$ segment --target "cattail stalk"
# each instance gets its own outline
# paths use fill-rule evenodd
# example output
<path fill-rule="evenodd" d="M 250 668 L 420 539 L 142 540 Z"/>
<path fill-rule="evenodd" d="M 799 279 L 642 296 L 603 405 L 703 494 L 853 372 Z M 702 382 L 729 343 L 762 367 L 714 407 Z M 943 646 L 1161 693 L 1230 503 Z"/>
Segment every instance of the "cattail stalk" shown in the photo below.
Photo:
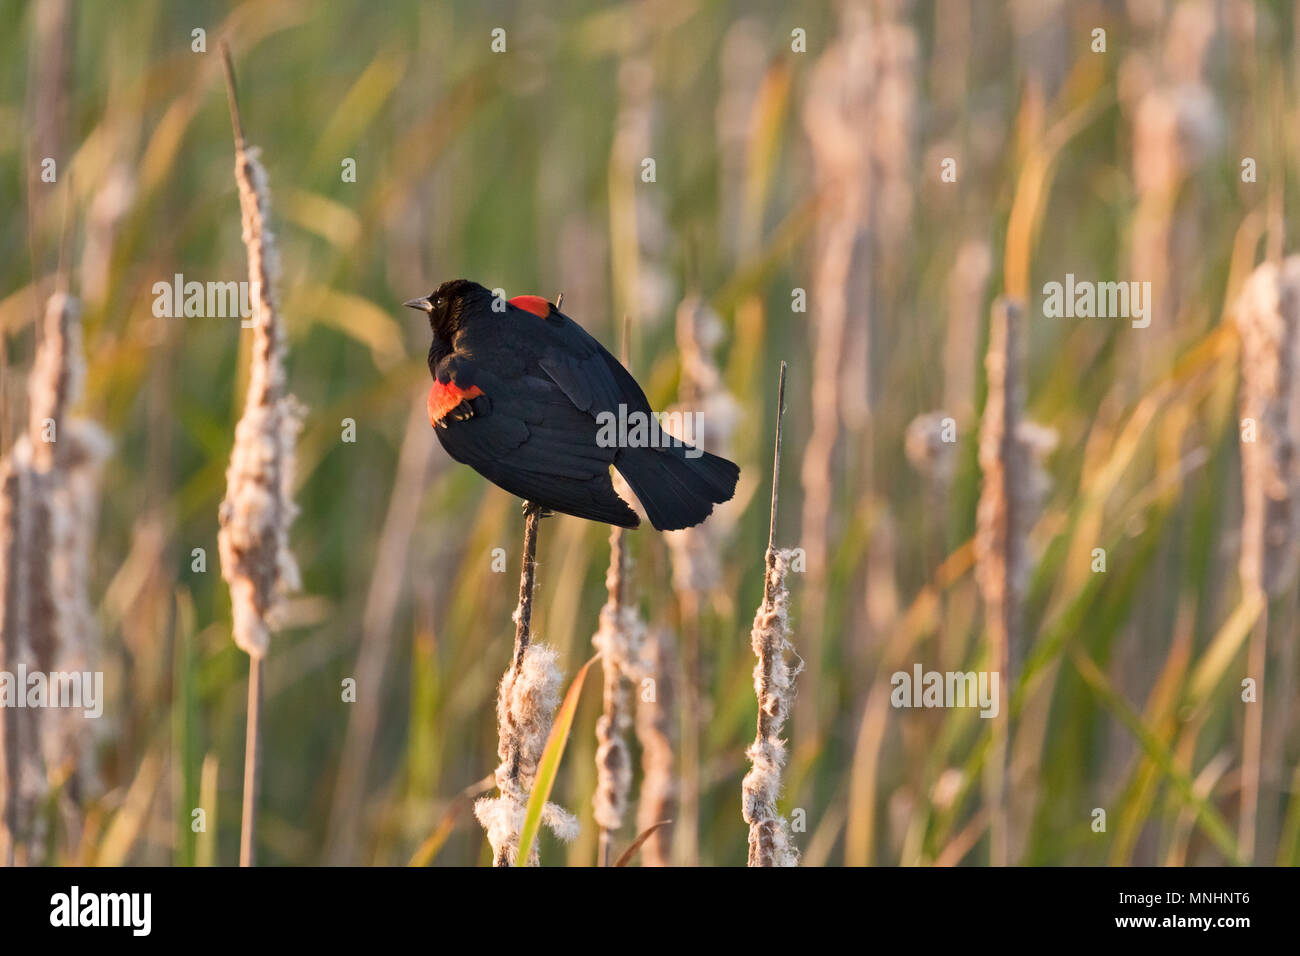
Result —
<path fill-rule="evenodd" d="M 26 580 L 29 571 L 26 496 L 30 476 L 27 469 L 16 464 L 11 453 L 0 464 L 0 624 L 0 669 L 13 673 L 17 662 L 28 655 L 26 644 L 30 594 Z M 38 711 L 0 708 L 0 812 L 0 864 L 11 865 L 24 862 L 33 801 L 27 791 L 27 781 L 44 779 L 43 772 L 33 775 L 26 772 L 26 763 L 39 753 L 29 723 Z"/>
<path fill-rule="evenodd" d="M 92 533 L 97 515 L 99 471 L 111 445 L 105 433 L 92 422 L 71 418 L 69 409 L 79 396 L 85 367 L 80 344 L 80 303 L 62 288 L 48 300 L 39 345 L 28 384 L 29 426 L 0 466 L 0 670 L 14 672 L 20 663 L 33 670 L 88 673 L 96 628 L 88 588 Z M 79 824 L 77 800 L 94 786 L 87 720 L 78 710 L 0 710 L 0 861 L 35 864 L 43 861 L 43 824 L 36 809 L 52 788 L 60 791 L 65 825 L 74 830 Z"/>
<path fill-rule="evenodd" d="M 613 837 L 623 824 L 631 780 L 631 760 L 625 737 L 632 722 L 628 682 L 634 674 L 645 629 L 634 604 L 629 599 L 631 556 L 624 528 L 612 527 L 610 535 L 610 561 L 606 577 L 607 600 L 600 613 L 599 627 L 592 640 L 601 656 L 603 678 L 602 713 L 595 728 L 598 744 L 596 753 L 597 783 L 593 799 L 594 817 L 599 828 L 598 865 L 609 866 L 613 860 Z M 624 316 L 622 363 L 628 366 L 630 350 L 630 320 Z"/>
<path fill-rule="evenodd" d="M 1292 256 L 1279 265 L 1268 261 L 1257 268 L 1244 286 L 1235 314 L 1241 341 L 1241 442 L 1243 505 L 1240 568 L 1243 591 L 1276 600 L 1293 588 L 1300 559 L 1300 507 L 1296 506 L 1300 483 L 1300 306 L 1300 256 Z M 1273 803 L 1283 766 L 1282 750 L 1289 717 L 1289 697 L 1293 687 L 1286 666 L 1279 667 L 1281 679 L 1265 694 L 1269 649 L 1270 614 L 1267 605 L 1248 640 L 1247 674 L 1256 681 L 1257 700 L 1246 706 L 1238 841 L 1243 862 L 1252 863 L 1258 841 L 1262 766 L 1268 781 L 1269 805 Z M 1274 638 L 1283 640 L 1281 662 L 1294 661 L 1294 628 L 1279 628 L 1274 620 Z M 1265 756 L 1264 707 L 1268 705 L 1271 717 L 1267 752 Z"/>
<path fill-rule="evenodd" d="M 993 865 L 1004 865 L 1008 862 L 1007 762 L 1009 710 L 1006 704 L 1018 672 L 1022 648 L 1023 589 L 1026 572 L 1026 539 L 1028 528 L 1030 463 L 1028 449 L 1019 436 L 1024 416 L 1025 386 L 1022 321 L 1023 308 L 1018 302 L 1003 298 L 993 305 L 986 365 L 988 389 L 980 435 L 978 456 L 983 478 L 978 508 L 975 541 L 977 583 L 984 598 L 991 667 L 1001 675 L 999 716 L 995 722 L 993 756 L 988 773 L 991 855 Z"/>
<path fill-rule="evenodd" d="M 260 161 L 259 150 L 245 144 L 228 47 L 221 45 L 236 152 L 235 173 L 240 199 L 243 241 L 246 246 L 254 312 L 252 358 L 244 412 L 238 424 L 227 473 L 227 492 L 219 511 L 218 543 L 223 575 L 231 592 L 234 641 L 250 656 L 240 862 L 243 867 L 256 864 L 255 837 L 260 789 L 261 745 L 262 670 L 271 631 L 276 627 L 284 594 L 299 587 L 298 569 L 288 543 L 288 530 L 296 511 L 291 495 L 295 440 L 301 423 L 301 410 L 286 388 L 284 364 L 285 336 L 275 288 L 279 275 L 278 248 L 269 224 L 270 195 L 266 172 Z"/>
<path fill-rule="evenodd" d="M 531 637 L 531 619 L 536 570 L 536 556 L 540 523 L 543 511 L 541 506 L 531 502 L 525 502 L 524 510 L 525 520 L 525 530 L 518 604 L 513 619 L 516 625 L 512 666 L 517 670 L 521 665 Z"/>
<path fill-rule="evenodd" d="M 642 692 L 637 695 L 636 736 L 641 749 L 642 779 L 638 802 L 637 829 L 643 833 L 657 824 L 672 820 L 678 806 L 678 787 L 674 755 L 675 747 L 676 681 L 677 663 L 676 646 L 670 631 L 660 628 L 645 634 L 636 672 L 639 677 L 652 680 L 653 694 Z M 671 822 L 654 830 L 642 845 L 641 860 L 644 866 L 670 866 L 673 835 Z"/>
<path fill-rule="evenodd" d="M 1211 156 L 1222 136 L 1223 118 L 1213 93 L 1204 81 L 1209 46 L 1216 30 L 1216 17 L 1209 3 L 1174 4 L 1163 38 L 1153 29 L 1144 45 L 1135 34 L 1131 52 L 1120 66 L 1119 93 L 1132 113 L 1133 177 L 1137 202 L 1132 221 L 1129 260 L 1131 273 L 1151 282 L 1151 328 L 1136 339 L 1134 355 L 1144 378 L 1163 371 L 1173 362 L 1169 338 L 1195 268 L 1189 268 L 1193 250 L 1202 245 L 1199 208 L 1203 203 L 1195 188 L 1197 168 Z"/>
<path fill-rule="evenodd" d="M 686 832 L 694 849 L 696 826 L 694 797 L 698 795 L 698 751 L 694 746 L 692 695 L 698 692 L 695 677 L 678 658 L 672 634 L 663 627 L 649 633 L 633 610 L 626 624 L 633 639 L 625 644 L 629 654 L 628 677 L 641 683 L 643 689 L 636 696 L 635 732 L 641 749 L 642 779 L 637 812 L 637 831 L 647 835 L 640 851 L 643 866 L 663 867 L 671 864 L 674 832 L 672 819 L 676 814 L 681 789 L 675 757 L 678 723 L 678 674 L 687 675 L 681 723 L 688 729 L 687 739 L 692 740 L 692 799 Z M 690 590 L 681 588 L 677 573 L 680 552 L 672 546 L 677 534 L 669 532 L 668 537 L 674 563 L 674 583 L 680 600 Z M 625 316 L 623 362 L 628 365 L 630 349 L 630 320 Z M 608 847 L 602 847 L 602 858 L 608 865 Z M 621 528 L 613 530 L 623 544 L 626 548 Z M 626 588 L 626 578 L 619 581 L 619 588 Z M 683 766 L 689 761 L 683 747 Z M 691 609 L 683 607 L 681 611 L 684 617 Z"/>
<path fill-rule="evenodd" d="M 99 512 L 101 466 L 113 446 L 107 434 L 96 422 L 72 417 L 69 410 L 81 394 L 84 377 L 79 300 L 60 290 L 49 299 L 41 347 L 37 353 L 29 389 L 30 422 L 29 429 L 34 475 L 33 487 L 38 493 L 36 519 L 44 547 L 36 539 L 35 559 L 49 566 L 42 576 L 48 583 L 49 612 L 42 627 L 45 636 L 36 643 L 55 669 L 62 672 L 89 673 L 97 641 L 97 624 L 89 589 L 93 535 Z M 64 794 L 65 819 L 72 830 L 79 826 L 77 801 L 93 794 L 98 786 L 89 724 L 80 712 L 60 709 L 49 715 L 43 741 L 50 783 Z"/>
<path fill-rule="evenodd" d="M 493 851 L 494 867 L 514 866 L 530 793 L 560 698 L 561 677 L 553 647 L 532 642 L 530 634 L 538 536 L 543 507 L 532 502 L 524 502 L 525 530 L 518 606 L 513 615 L 516 627 L 513 661 L 500 682 L 498 698 L 499 765 L 495 773 L 499 796 L 482 798 L 475 803 L 475 815 L 485 829 Z M 571 814 L 553 803 L 545 804 L 541 822 L 567 842 L 577 837 L 578 822 Z M 527 863 L 531 866 L 540 865 L 538 849 L 534 841 Z"/>
<path fill-rule="evenodd" d="M 747 752 L 752 765 L 742 783 L 742 813 L 749 826 L 749 867 L 797 866 L 798 854 L 791 841 L 788 822 L 776 810 L 787 746 L 780 736 L 792 700 L 794 679 L 802 668 L 802 661 L 789 662 L 786 655 L 794 653 L 789 637 L 787 576 L 791 551 L 776 549 L 774 542 L 779 490 L 781 435 L 786 365 L 782 361 L 780 369 L 768 547 L 766 551 L 764 598 L 755 618 L 751 640 L 757 659 L 754 678 L 758 707 L 756 739 Z"/>
<path fill-rule="evenodd" d="M 612 839 L 623 823 L 631 780 L 631 766 L 626 734 L 632 722 L 628 682 L 633 673 L 644 629 L 635 606 L 628 603 L 627 595 L 631 561 L 624 530 L 615 526 L 610 535 L 611 558 L 606 578 L 608 598 L 600 613 L 600 625 L 592 641 L 600 653 L 603 671 L 603 710 L 595 728 L 598 744 L 596 753 L 597 783 L 593 799 L 595 820 L 600 828 L 598 866 L 609 866 L 612 861 Z"/>

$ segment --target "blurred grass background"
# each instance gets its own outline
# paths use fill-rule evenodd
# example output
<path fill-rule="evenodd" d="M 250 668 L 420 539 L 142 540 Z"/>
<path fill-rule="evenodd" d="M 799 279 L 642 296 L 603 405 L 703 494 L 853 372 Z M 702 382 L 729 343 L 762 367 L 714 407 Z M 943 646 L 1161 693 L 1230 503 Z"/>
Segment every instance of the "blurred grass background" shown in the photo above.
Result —
<path fill-rule="evenodd" d="M 1028 414 L 1057 435 L 1031 543 L 1027 667 L 1013 752 L 1023 860 L 1035 863 L 1209 863 L 1235 859 L 1246 653 L 1236 567 L 1240 517 L 1236 334 L 1225 320 L 1244 277 L 1295 216 L 1297 19 L 1290 3 L 736 3 L 671 0 L 632 3 L 78 2 L 0 0 L 0 196 L 9 214 L 0 263 L 5 448 L 20 423 L 39 307 L 53 287 L 66 220 L 71 238 L 63 263 L 84 303 L 89 380 L 83 410 L 113 434 L 94 575 L 109 697 L 97 744 L 102 786 L 65 861 L 187 864 L 236 859 L 247 661 L 230 640 L 229 602 L 216 561 L 217 509 L 243 393 L 247 348 L 236 319 L 154 317 L 154 282 L 246 278 L 218 41 L 233 49 L 246 134 L 269 168 L 288 322 L 290 388 L 310 409 L 299 447 L 293 544 L 305 581 L 266 663 L 262 862 L 405 864 L 433 831 L 453 796 L 496 766 L 495 685 L 509 658 L 522 522 L 516 501 L 444 456 L 424 419 L 426 324 L 397 304 L 455 276 L 554 299 L 613 350 L 630 315 L 632 366 L 658 409 L 679 399 L 678 303 L 697 295 L 723 318 L 717 359 L 740 412 L 730 446 L 743 478 L 720 548 L 721 578 L 699 607 L 699 826 L 675 829 L 678 862 L 743 864 L 746 848 L 738 794 L 755 715 L 748 628 L 761 596 L 776 363 L 791 362 L 780 545 L 808 547 L 807 495 L 827 495 L 827 550 L 795 584 L 794 644 L 807 654 L 782 806 L 806 826 L 795 834 L 806 864 L 988 862 L 979 775 L 991 728 L 971 711 L 906 711 L 885 707 L 891 671 L 979 667 L 984 625 L 969 552 L 980 478 L 975 457 L 989 301 L 1005 291 L 1029 300 Z M 840 213 L 809 146 L 818 65 L 855 20 L 865 10 L 868 56 L 837 67 L 871 73 L 872 109 L 845 149 L 869 155 L 871 209 L 851 277 L 827 482 L 799 473 L 805 444 L 828 406 L 811 398 L 825 288 L 820 233 Z M 534 629 L 574 672 L 590 655 L 608 553 L 606 528 L 560 516 L 543 524 Z M 1038 289 L 1070 271 L 1081 278 L 1154 281 L 1158 307 L 1149 330 L 1103 319 L 1044 319 Z M 593 862 L 591 801 L 598 694 L 586 694 L 555 793 L 584 820 L 584 835 L 567 850 L 543 838 L 543 861 Z M 1284 823 L 1295 753 L 1294 720 L 1281 725 L 1284 762 L 1266 768 L 1258 860 L 1295 862 L 1297 819 Z M 632 536 L 643 612 L 653 625 L 689 631 L 663 540 L 646 529 Z M 904 454 L 909 423 L 934 409 L 956 418 L 959 442 L 946 484 L 922 477 Z M 433 859 L 440 864 L 484 863 L 488 844 L 463 811 Z M 208 833 L 191 832 L 191 808 L 207 808 Z M 57 183 L 39 181 L 43 157 L 57 159 Z M 1091 572 L 1094 547 L 1107 548 L 1106 573 Z M 358 703 L 340 700 L 347 677 L 358 679 Z M 1258 181 L 1242 182 L 1242 158 L 1257 160 Z M 956 158 L 957 182 L 940 180 L 943 158 Z M 808 291 L 808 311 L 792 311 L 793 289 Z"/>

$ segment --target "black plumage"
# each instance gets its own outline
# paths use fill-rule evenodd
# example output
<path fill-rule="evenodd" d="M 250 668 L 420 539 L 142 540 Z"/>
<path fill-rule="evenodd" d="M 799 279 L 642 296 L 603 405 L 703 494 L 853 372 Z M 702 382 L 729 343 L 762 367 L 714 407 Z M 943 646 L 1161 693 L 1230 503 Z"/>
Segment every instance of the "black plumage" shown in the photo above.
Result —
<path fill-rule="evenodd" d="M 598 441 L 601 413 L 652 415 L 650 404 L 636 380 L 594 337 L 548 302 L 532 296 L 497 303 L 491 292 L 473 281 L 458 279 L 445 283 L 429 296 L 406 304 L 428 312 L 433 338 L 427 360 L 434 380 L 429 399 L 430 415 L 443 448 L 456 460 L 469 465 L 508 492 L 552 510 L 629 528 L 638 526 L 638 516 L 614 491 L 609 468 L 616 467 L 641 502 L 655 529 L 670 530 L 694 526 L 709 516 L 714 505 L 732 498 L 740 470 L 733 462 L 683 444 L 628 447 Z"/>

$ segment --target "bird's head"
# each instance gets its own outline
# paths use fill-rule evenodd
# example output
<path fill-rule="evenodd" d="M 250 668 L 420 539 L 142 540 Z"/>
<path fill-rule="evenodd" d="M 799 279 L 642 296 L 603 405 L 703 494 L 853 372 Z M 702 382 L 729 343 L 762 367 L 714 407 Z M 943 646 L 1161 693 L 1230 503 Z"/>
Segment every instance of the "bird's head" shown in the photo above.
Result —
<path fill-rule="evenodd" d="M 454 279 L 443 283 L 433 292 L 426 296 L 406 301 L 403 305 L 426 313 L 434 336 L 450 341 L 458 329 L 468 306 L 479 297 L 490 298 L 491 293 L 479 284 L 467 279 Z"/>

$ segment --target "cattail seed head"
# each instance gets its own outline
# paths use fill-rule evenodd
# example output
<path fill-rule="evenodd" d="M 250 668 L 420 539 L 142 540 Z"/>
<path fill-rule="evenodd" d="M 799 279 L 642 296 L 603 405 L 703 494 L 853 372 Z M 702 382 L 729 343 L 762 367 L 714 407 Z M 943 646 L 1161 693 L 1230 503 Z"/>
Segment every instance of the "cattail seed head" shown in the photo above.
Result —
<path fill-rule="evenodd" d="M 759 707 L 757 736 L 747 753 L 752 765 L 742 783 L 742 814 L 749 826 L 749 866 L 797 866 L 798 854 L 790 838 L 788 822 L 779 813 L 776 806 L 781 786 L 781 775 L 786 759 L 786 746 L 780 734 L 794 698 L 794 679 L 803 667 L 790 642 L 789 594 L 786 582 L 793 551 L 782 550 L 769 551 L 764 601 L 757 612 L 751 634 L 751 643 L 758 661 L 754 671 L 754 684 Z"/>
<path fill-rule="evenodd" d="M 68 410 L 79 399 L 84 371 L 81 343 L 79 301 L 61 290 L 49 298 L 43 320 L 43 332 L 28 382 L 29 426 L 0 465 L 0 670 L 12 673 L 21 665 L 40 672 L 89 673 L 95 645 L 95 616 L 89 594 L 90 563 L 99 499 L 99 471 L 112 446 L 105 432 L 92 422 L 72 418 Z M 44 842 L 37 808 L 54 787 L 66 794 L 81 794 L 95 789 L 89 722 L 76 708 L 20 709 L 0 708 L 0 842 L 5 856 L 17 852 L 27 864 L 42 862 Z"/>
<path fill-rule="evenodd" d="M 268 226 L 270 197 L 266 173 L 255 148 L 245 149 L 241 143 L 237 149 L 236 174 L 241 204 L 243 240 L 247 250 L 254 311 L 252 363 L 244 413 L 239 421 L 227 473 L 227 492 L 219 510 L 220 528 L 218 540 L 223 575 L 232 593 L 233 637 L 242 650 L 257 658 L 265 655 L 269 645 L 269 631 L 276 625 L 283 594 L 299 587 L 298 568 L 288 544 L 288 530 L 297 510 L 291 498 L 295 440 L 301 425 L 302 410 L 293 397 L 285 394 L 284 335 L 275 293 L 279 264 L 275 237 Z"/>
<path fill-rule="evenodd" d="M 55 456 L 69 446 L 60 443 L 57 428 L 63 424 L 65 410 L 80 397 L 85 367 L 81 346 L 80 303 L 66 292 L 58 291 L 48 300 L 43 323 L 44 333 L 34 361 L 28 384 L 29 412 L 29 433 L 32 444 L 33 465 L 40 471 L 48 471 L 54 464 Z M 53 441 L 49 440 L 47 429 L 50 422 L 54 423 Z"/>
<path fill-rule="evenodd" d="M 1234 314 L 1241 339 L 1241 417 L 1255 422 L 1254 440 L 1241 443 L 1243 483 L 1243 516 L 1240 573 L 1247 588 L 1261 589 L 1271 596 L 1279 595 L 1295 577 L 1300 556 L 1300 510 L 1296 503 L 1300 474 L 1297 446 L 1300 441 L 1300 256 L 1291 256 L 1279 266 L 1265 262 L 1246 280 Z"/>
<path fill-rule="evenodd" d="M 614 528 L 611 532 L 611 557 L 606 579 L 608 598 L 600 613 L 598 630 L 593 637 L 593 644 L 600 654 L 604 677 L 602 713 L 597 723 L 597 784 L 593 801 L 595 822 L 604 830 L 617 831 L 623 823 L 631 780 L 631 759 L 625 738 L 633 720 L 629 705 L 628 678 L 634 676 L 645 627 L 635 606 L 626 600 L 630 563 L 623 528 Z"/>
<path fill-rule="evenodd" d="M 1025 392 L 1024 370 L 1023 305 L 1004 298 L 994 303 L 986 362 L 988 389 L 980 435 L 978 457 L 983 478 L 977 512 L 975 547 L 977 581 L 988 610 L 990 636 L 997 651 L 996 668 L 1011 667 L 1020 652 L 1020 611 L 1027 572 L 1026 542 L 1029 520 L 1029 450 L 1018 438 L 1024 414 Z"/>
<path fill-rule="evenodd" d="M 474 807 L 475 816 L 486 831 L 497 865 L 512 865 L 518 852 L 520 835 L 526 815 L 529 795 L 559 702 L 562 679 L 555 650 L 544 644 L 530 643 L 524 651 L 520 666 L 508 669 L 500 684 L 498 697 L 499 753 L 502 762 L 495 773 L 500 795 L 478 799 Z M 560 840 L 571 841 L 578 835 L 578 820 L 558 805 L 546 803 L 541 820 Z M 539 865 L 538 850 L 534 842 L 528 864 Z"/>

